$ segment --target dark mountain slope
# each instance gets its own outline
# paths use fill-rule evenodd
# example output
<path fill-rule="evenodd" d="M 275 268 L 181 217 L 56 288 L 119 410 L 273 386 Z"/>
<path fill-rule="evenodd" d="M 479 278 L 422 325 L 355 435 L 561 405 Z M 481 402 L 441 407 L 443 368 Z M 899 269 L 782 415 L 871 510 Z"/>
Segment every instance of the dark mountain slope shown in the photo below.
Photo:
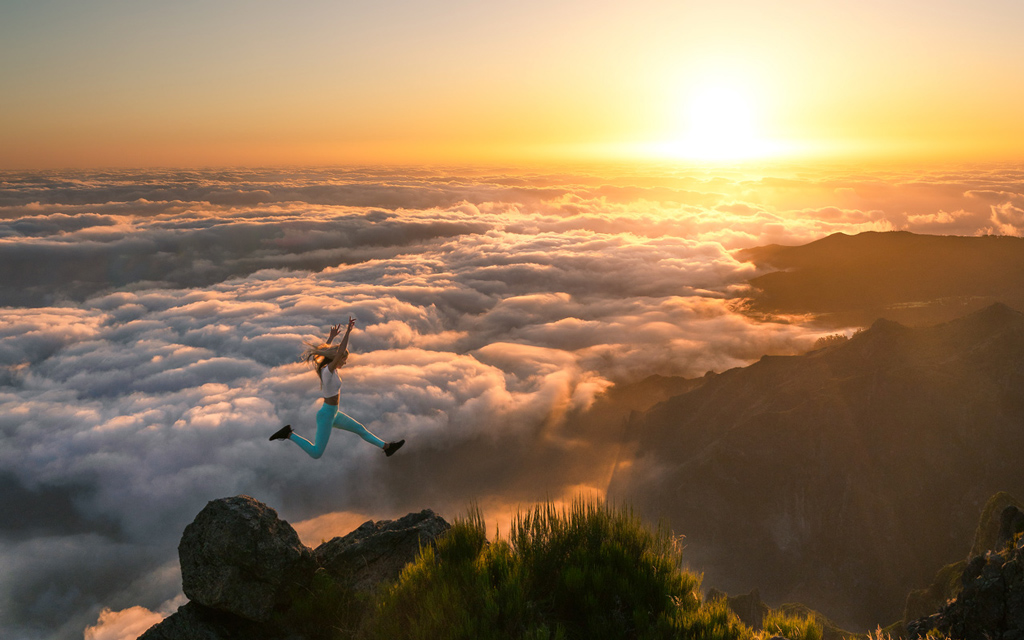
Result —
<path fill-rule="evenodd" d="M 905 593 L 929 580 L 936 566 L 967 552 L 977 516 L 988 497 L 1001 490 L 1024 495 L 1024 316 L 1004 305 L 994 305 L 968 317 L 938 326 L 914 330 L 883 319 L 845 343 L 801 356 L 765 358 L 751 366 L 708 377 L 700 387 L 666 401 L 633 418 L 634 456 L 620 464 L 609 487 L 610 498 L 627 500 L 646 516 L 664 519 L 677 533 L 685 534 L 689 561 L 706 574 L 706 584 L 734 593 L 759 588 L 767 602 L 801 601 L 847 625 L 867 629 L 899 619 Z"/>
<path fill-rule="evenodd" d="M 1024 238 L 1001 236 L 967 237 L 918 235 L 907 232 L 868 232 L 852 236 L 838 233 L 802 246 L 769 245 L 740 251 L 738 257 L 774 271 L 750 280 L 756 292 L 751 304 L 752 311 L 767 313 L 813 313 L 829 324 L 866 324 L 881 316 L 913 324 L 927 324 L 949 320 L 999 301 L 1019 307 L 1024 304 Z"/>

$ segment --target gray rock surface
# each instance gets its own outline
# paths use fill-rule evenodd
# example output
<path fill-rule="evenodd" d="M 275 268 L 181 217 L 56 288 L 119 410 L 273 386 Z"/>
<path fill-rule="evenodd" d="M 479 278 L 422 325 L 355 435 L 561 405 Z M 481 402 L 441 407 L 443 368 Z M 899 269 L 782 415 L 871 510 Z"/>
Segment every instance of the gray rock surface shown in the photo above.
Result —
<path fill-rule="evenodd" d="M 211 501 L 186 528 L 179 544 L 179 551 L 184 593 L 191 601 L 216 610 L 227 612 L 258 622 L 268 621 L 275 608 L 287 606 L 290 593 L 309 580 L 315 568 L 312 551 L 301 543 L 294 529 L 286 522 L 278 518 L 275 510 L 248 496 L 237 496 Z"/>
<path fill-rule="evenodd" d="M 306 629 L 298 631 L 294 628 L 293 597 L 301 598 L 318 569 L 346 588 L 370 594 L 380 583 L 397 579 L 405 565 L 415 559 L 422 546 L 430 545 L 451 526 L 429 509 L 392 521 L 367 522 L 351 533 L 322 544 L 315 552 L 303 546 L 293 528 L 268 506 L 246 495 L 212 500 L 186 528 L 178 548 L 185 595 L 191 600 L 174 614 L 145 632 L 140 640 L 311 640 L 330 636 L 331 629 Z"/>
<path fill-rule="evenodd" d="M 229 640 L 249 631 L 246 627 L 255 624 L 232 615 L 208 609 L 194 603 L 187 603 L 174 614 L 145 632 L 138 640 Z"/>
<path fill-rule="evenodd" d="M 991 551 L 970 560 L 962 576 L 962 589 L 957 598 L 948 604 L 938 613 L 909 624 L 908 631 L 911 637 L 922 637 L 935 630 L 954 640 L 1024 640 L 1024 538 L 1020 538 L 1015 546 L 1009 546 L 1000 552 Z"/>
<path fill-rule="evenodd" d="M 417 556 L 421 547 L 433 544 L 437 538 L 451 527 L 447 522 L 428 509 L 417 513 L 411 513 L 397 520 L 369 521 L 344 537 L 337 537 L 319 546 L 315 552 L 316 561 L 337 580 L 348 587 L 358 591 L 370 591 L 381 582 L 397 579 L 403 567 Z"/>

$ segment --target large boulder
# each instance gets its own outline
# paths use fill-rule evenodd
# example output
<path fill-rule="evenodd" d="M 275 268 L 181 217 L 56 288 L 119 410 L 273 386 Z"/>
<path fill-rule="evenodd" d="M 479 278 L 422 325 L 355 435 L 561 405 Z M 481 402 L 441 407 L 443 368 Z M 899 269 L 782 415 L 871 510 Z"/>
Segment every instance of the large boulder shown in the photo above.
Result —
<path fill-rule="evenodd" d="M 320 545 L 315 552 L 302 545 L 293 528 L 266 505 L 245 495 L 211 501 L 185 530 L 179 548 L 184 593 L 191 601 L 140 637 L 145 640 L 314 640 L 331 636 L 332 629 L 303 626 L 310 595 L 316 590 L 313 575 L 320 570 L 345 589 L 370 593 L 382 582 L 397 579 L 406 564 L 413 561 L 422 547 L 433 544 L 451 525 L 428 509 L 393 521 L 366 522 L 353 532 Z"/>
<path fill-rule="evenodd" d="M 411 513 L 397 520 L 368 521 L 346 536 L 335 538 L 319 546 L 315 551 L 316 562 L 327 571 L 337 581 L 356 591 L 369 592 L 382 582 L 397 579 L 404 566 L 415 559 L 421 547 L 432 545 L 438 537 L 451 527 L 444 519 L 428 509 L 417 513 Z"/>
<path fill-rule="evenodd" d="M 274 510 L 251 497 L 242 495 L 210 501 L 185 530 L 178 546 L 184 593 L 193 602 L 218 611 L 227 612 L 258 623 L 268 621 L 275 609 L 286 607 L 293 592 L 309 580 L 316 568 L 312 551 L 301 543 L 297 534 L 289 524 L 279 518 Z"/>
<path fill-rule="evenodd" d="M 258 637 L 257 623 L 242 619 L 234 615 L 205 608 L 195 603 L 190 602 L 180 607 L 177 612 L 145 632 L 138 640 L 232 640 L 236 638 L 250 640 Z"/>

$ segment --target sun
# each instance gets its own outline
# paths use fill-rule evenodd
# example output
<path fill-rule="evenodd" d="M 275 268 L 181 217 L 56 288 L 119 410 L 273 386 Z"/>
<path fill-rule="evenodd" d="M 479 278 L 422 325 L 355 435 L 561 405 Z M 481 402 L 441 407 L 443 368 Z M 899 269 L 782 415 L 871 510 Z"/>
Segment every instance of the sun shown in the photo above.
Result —
<path fill-rule="evenodd" d="M 764 79 L 743 74 L 718 71 L 713 73 L 677 75 L 669 81 L 662 82 L 654 100 L 643 105 L 651 109 L 647 114 L 653 116 L 641 137 L 583 147 L 589 153 L 700 165 L 739 164 L 782 161 L 804 157 L 816 149 L 811 143 L 789 137 L 778 126 L 786 120 L 780 117 L 780 98 L 775 87 L 769 85 Z"/>
<path fill-rule="evenodd" d="M 705 89 L 694 96 L 690 105 L 686 141 L 705 151 L 711 151 L 717 147 L 723 147 L 729 150 L 738 151 L 754 137 L 753 113 L 749 98 L 735 88 L 718 86 Z"/>
<path fill-rule="evenodd" d="M 721 83 L 713 83 L 695 87 L 687 92 L 680 113 L 675 136 L 669 141 L 660 145 L 666 155 L 682 158 L 707 161 L 738 161 L 775 155 L 778 149 L 763 137 L 759 129 L 757 103 L 749 92 L 736 85 Z"/>

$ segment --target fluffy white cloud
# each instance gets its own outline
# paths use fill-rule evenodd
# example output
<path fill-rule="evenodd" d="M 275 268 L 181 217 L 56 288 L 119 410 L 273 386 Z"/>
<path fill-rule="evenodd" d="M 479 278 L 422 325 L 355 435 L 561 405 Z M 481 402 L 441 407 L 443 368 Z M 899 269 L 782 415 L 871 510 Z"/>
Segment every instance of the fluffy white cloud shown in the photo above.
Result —
<path fill-rule="evenodd" d="M 575 449 L 588 435 L 559 433 L 563 417 L 588 406 L 609 384 L 658 374 L 696 376 L 748 363 L 767 353 L 790 353 L 808 348 L 820 333 L 799 323 L 761 323 L 735 310 L 755 267 L 735 260 L 732 249 L 768 243 L 802 243 L 830 233 L 903 228 L 938 233 L 1021 232 L 1019 177 L 984 171 L 956 174 L 617 175 L 407 174 L 367 171 L 124 173 L 8 177 L 0 193 L 0 475 L 8 483 L 0 506 L 22 517 L 0 527 L 0 631 L 20 637 L 79 636 L 87 624 L 96 639 L 133 634 L 179 593 L 175 548 L 182 529 L 209 499 L 245 492 L 269 503 L 313 536 L 362 517 L 392 517 L 428 506 L 452 516 L 472 502 L 494 506 L 563 496 L 583 485 L 599 492 L 607 464 L 594 450 Z M 296 360 L 303 342 L 351 316 L 359 319 L 344 377 L 342 409 L 383 438 L 407 438 L 402 454 L 389 459 L 349 434 L 336 431 L 324 457 L 314 462 L 291 443 L 266 441 L 285 422 L 312 437 L 317 400 L 317 378 Z"/>

